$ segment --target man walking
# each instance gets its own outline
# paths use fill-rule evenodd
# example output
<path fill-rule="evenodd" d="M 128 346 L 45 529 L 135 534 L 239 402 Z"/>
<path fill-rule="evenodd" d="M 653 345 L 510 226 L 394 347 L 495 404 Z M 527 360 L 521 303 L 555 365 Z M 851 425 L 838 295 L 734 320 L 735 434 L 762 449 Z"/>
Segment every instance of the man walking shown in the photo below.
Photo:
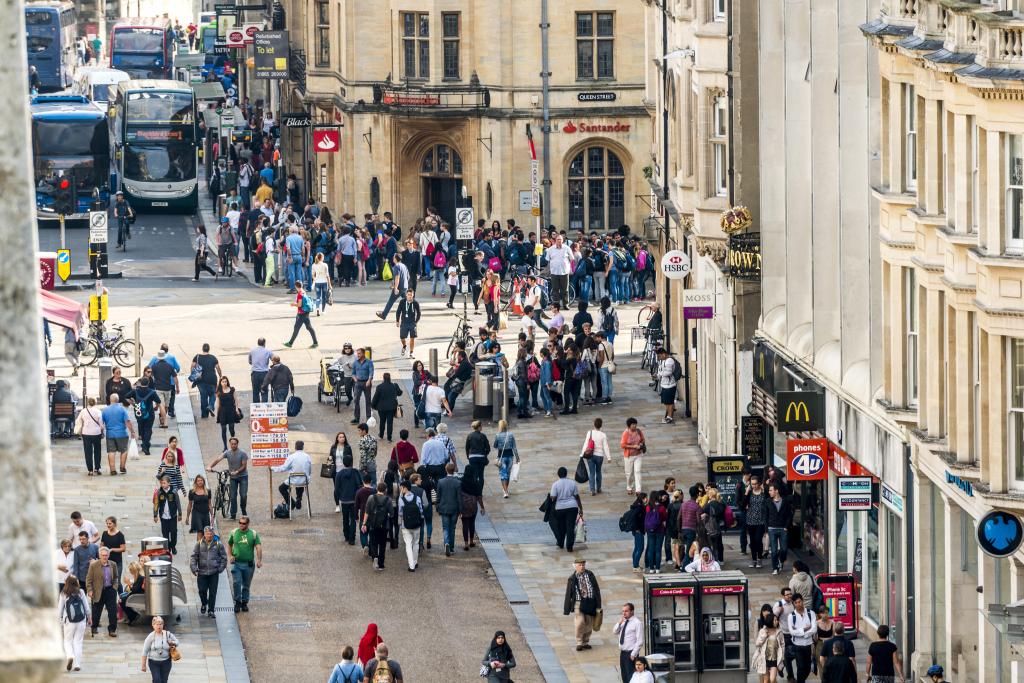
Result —
<path fill-rule="evenodd" d="M 181 390 L 178 379 L 178 371 L 170 361 L 167 351 L 162 348 L 157 352 L 156 362 L 151 364 L 152 371 L 153 387 L 157 392 L 160 398 L 160 428 L 167 428 L 167 416 L 173 417 L 172 397 Z"/>
<path fill-rule="evenodd" d="M 383 311 L 377 313 L 378 318 L 382 320 L 387 319 L 389 312 L 394 304 L 405 296 L 406 289 L 409 289 L 410 275 L 409 271 L 403 263 L 399 254 L 395 254 L 392 260 L 392 264 L 391 268 L 393 277 L 391 293 Z"/>
<path fill-rule="evenodd" d="M 304 290 L 304 286 L 301 279 L 295 282 L 296 300 L 292 305 L 296 308 L 296 315 L 292 334 L 290 340 L 284 344 L 285 347 L 291 348 L 300 330 L 304 326 L 309 332 L 313 341 L 311 348 L 318 348 L 318 343 L 316 335 L 310 321 L 310 313 L 314 310 L 313 302 Z"/>
<path fill-rule="evenodd" d="M 678 365 L 679 361 L 668 353 L 667 349 L 660 347 L 656 352 L 658 359 L 658 367 L 657 372 L 661 402 L 665 409 L 665 413 L 662 422 L 669 425 L 674 422 L 675 401 L 677 389 L 677 375 L 681 369 Z"/>
<path fill-rule="evenodd" d="M 410 572 L 415 572 L 418 566 L 419 544 L 420 531 L 423 525 L 424 513 L 422 499 L 411 491 L 409 480 L 403 479 L 400 485 L 400 495 L 398 503 L 398 516 L 402 527 L 401 532 L 404 543 Z"/>
<path fill-rule="evenodd" d="M 342 517 L 342 529 L 345 542 L 351 545 L 355 545 L 356 515 L 356 495 L 363 483 L 363 478 L 359 470 L 353 467 L 353 459 L 351 455 L 344 455 L 342 459 L 342 466 L 335 475 L 335 488 L 340 505 Z"/>
<path fill-rule="evenodd" d="M 402 347 L 401 356 L 406 357 L 406 340 L 409 340 L 408 352 L 410 359 L 413 355 L 417 333 L 417 325 L 421 316 L 421 310 L 419 302 L 415 300 L 415 289 L 408 289 L 405 293 L 405 300 L 399 305 L 396 317 L 396 327 L 399 327 Z"/>
<path fill-rule="evenodd" d="M 115 453 L 120 455 L 120 470 L 122 474 L 126 473 L 126 467 L 129 436 L 135 439 L 135 430 L 129 418 L 127 410 L 121 405 L 119 394 L 113 393 L 109 395 L 109 404 L 101 413 L 106 435 L 106 445 L 110 475 L 117 475 L 118 471 L 115 467 Z"/>
<path fill-rule="evenodd" d="M 278 489 L 287 505 L 292 509 L 301 509 L 304 490 L 308 487 L 311 481 L 312 467 L 311 457 L 304 450 L 304 441 L 298 440 L 295 445 L 296 451 L 290 454 L 282 465 L 270 468 L 272 472 L 283 473 L 289 473 L 288 477 L 279 485 Z M 290 491 L 292 486 L 297 487 L 295 501 L 291 500 Z"/>
<path fill-rule="evenodd" d="M 437 426 L 443 413 L 450 417 L 452 412 L 448 404 L 444 389 L 438 386 L 436 378 L 428 374 L 426 382 L 422 387 L 423 424 L 428 430 Z"/>
<path fill-rule="evenodd" d="M 287 253 L 287 280 L 289 288 L 288 293 L 296 293 L 296 283 L 303 281 L 303 255 L 304 241 L 298 232 L 298 226 L 291 223 L 288 229 L 289 233 L 284 240 L 284 246 Z"/>
<path fill-rule="evenodd" d="M 635 671 L 634 662 L 639 655 L 644 643 L 643 626 L 639 619 L 634 616 L 635 609 L 634 604 L 628 602 L 623 605 L 621 617 L 613 631 L 618 637 L 618 644 L 620 652 L 619 660 L 622 683 L 629 683 Z"/>
<path fill-rule="evenodd" d="M 87 595 L 92 603 L 92 623 L 91 634 L 94 638 L 98 631 L 103 609 L 106 608 L 108 620 L 108 635 L 112 638 L 117 638 L 117 614 L 118 580 L 120 573 L 118 566 L 109 559 L 110 553 L 108 548 L 99 548 L 98 558 L 91 562 L 88 569 L 85 583 Z"/>
<path fill-rule="evenodd" d="M 293 375 L 288 367 L 282 363 L 280 357 L 276 354 L 271 357 L 271 366 L 263 381 L 262 390 L 265 395 L 269 390 L 273 402 L 285 402 L 289 394 L 295 391 Z"/>
<path fill-rule="evenodd" d="M 351 228 L 346 226 L 342 228 L 338 246 L 338 250 L 341 256 L 339 279 L 340 283 L 347 287 L 351 286 L 353 280 L 356 273 L 355 261 L 357 248 L 357 243 L 351 233 Z"/>
<path fill-rule="evenodd" d="M 160 486 L 154 494 L 153 499 L 153 523 L 159 522 L 162 536 L 168 539 L 169 548 L 172 554 L 177 554 L 177 543 L 178 525 L 182 517 L 180 502 L 176 491 L 171 488 L 170 478 L 167 474 L 160 478 Z"/>
<path fill-rule="evenodd" d="M 157 406 L 161 404 L 158 393 L 150 387 L 150 381 L 147 377 L 143 377 L 136 388 L 127 394 L 127 398 L 135 404 L 136 414 L 136 420 L 139 432 L 139 444 L 141 452 L 146 455 L 150 454 L 152 435 Z"/>
<path fill-rule="evenodd" d="M 221 460 L 226 460 L 230 479 L 229 478 L 230 516 L 231 520 L 236 520 L 240 495 L 241 515 L 246 516 L 246 510 L 248 487 L 248 454 L 239 448 L 239 440 L 235 437 L 231 437 L 228 442 L 230 447 L 210 463 L 210 472 Z"/>
<path fill-rule="evenodd" d="M 257 340 L 257 345 L 249 352 L 248 359 L 251 371 L 252 402 L 267 402 L 269 399 L 267 390 L 264 386 L 264 381 L 270 369 L 269 363 L 273 355 L 266 347 L 266 339 L 262 337 Z"/>
<path fill-rule="evenodd" d="M 208 613 L 210 618 L 215 618 L 215 606 L 220 573 L 227 567 L 227 553 L 220 541 L 214 539 L 213 528 L 205 525 L 203 533 L 203 539 L 196 543 L 190 559 L 190 569 L 197 578 L 197 584 L 201 605 L 201 613 Z"/>
<path fill-rule="evenodd" d="M 527 286 L 524 293 L 523 299 L 524 311 L 532 307 L 532 316 L 538 327 L 547 332 L 548 328 L 543 321 L 543 311 L 542 290 L 535 274 L 530 274 L 527 278 Z"/>
<path fill-rule="evenodd" d="M 554 244 L 545 250 L 550 272 L 550 301 L 563 307 L 567 307 L 567 292 L 572 259 L 570 249 L 564 245 L 564 236 L 556 235 Z"/>
<path fill-rule="evenodd" d="M 353 387 L 354 414 L 351 424 L 361 424 L 360 399 L 362 395 L 365 399 L 365 408 L 367 420 L 371 415 L 371 391 L 374 373 L 374 365 L 372 360 L 366 357 L 365 348 L 357 348 L 356 353 L 356 358 L 352 363 L 352 369 L 354 382 Z"/>
<path fill-rule="evenodd" d="M 437 510 L 442 522 L 443 538 L 446 557 L 450 557 L 454 552 L 455 532 L 461 505 L 460 501 L 461 481 L 454 476 L 457 466 L 452 462 L 448 462 L 444 468 L 446 475 L 437 482 Z"/>
<path fill-rule="evenodd" d="M 234 606 L 234 613 L 241 611 L 248 612 L 249 591 L 254 571 L 262 566 L 262 547 L 259 535 L 250 529 L 250 519 L 243 514 L 239 519 L 239 527 L 232 531 L 228 540 L 228 544 L 230 552 L 228 562 L 232 565 L 231 572 L 233 580 Z"/>
<path fill-rule="evenodd" d="M 793 610 L 788 617 L 790 635 L 792 643 L 793 659 L 796 665 L 795 676 L 797 683 L 805 683 L 810 674 L 813 642 L 816 629 L 815 619 L 809 610 L 805 609 L 804 602 L 802 595 L 798 593 L 792 595 L 793 605 Z"/>
<path fill-rule="evenodd" d="M 369 551 L 370 557 L 375 559 L 375 571 L 384 571 L 384 566 L 389 527 L 394 513 L 394 508 L 391 498 L 387 494 L 387 485 L 382 481 L 377 484 L 377 492 L 366 501 L 362 522 L 362 531 L 369 534 Z"/>
<path fill-rule="evenodd" d="M 779 619 L 780 629 L 783 633 L 785 646 L 779 670 L 786 674 L 786 678 L 790 680 L 794 679 L 792 662 L 793 654 L 789 617 L 794 608 L 792 590 L 787 586 L 780 589 L 781 598 L 773 604 L 773 610 Z"/>
<path fill-rule="evenodd" d="M 771 483 L 768 489 L 770 500 L 767 505 L 767 528 L 773 571 L 773 575 L 778 575 L 783 568 L 787 557 L 788 543 L 787 536 L 789 527 L 792 522 L 793 513 L 789 501 L 782 497 L 779 484 Z"/>
<path fill-rule="evenodd" d="M 563 611 L 564 615 L 574 614 L 576 651 L 589 650 L 591 646 L 589 642 L 593 629 L 594 619 L 598 611 L 602 606 L 600 588 L 595 575 L 590 571 L 586 569 L 586 560 L 578 556 L 574 561 L 574 572 L 568 579 L 564 600 Z"/>
<path fill-rule="evenodd" d="M 217 358 L 210 353 L 210 345 L 205 342 L 202 346 L 202 353 L 196 355 L 192 360 L 191 373 L 201 371 L 195 383 L 200 395 L 201 417 L 215 416 L 215 395 L 218 381 L 222 374 Z"/>

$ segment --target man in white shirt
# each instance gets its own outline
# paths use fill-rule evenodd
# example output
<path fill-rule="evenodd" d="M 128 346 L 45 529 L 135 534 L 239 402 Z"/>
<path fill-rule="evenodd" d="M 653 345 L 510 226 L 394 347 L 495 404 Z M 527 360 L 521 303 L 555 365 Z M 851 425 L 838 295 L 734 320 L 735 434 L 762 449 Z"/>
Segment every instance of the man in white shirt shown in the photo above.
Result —
<path fill-rule="evenodd" d="M 424 416 L 423 422 L 425 427 L 429 429 L 437 426 L 441 417 L 442 411 L 450 417 L 452 414 L 445 396 L 444 388 L 437 386 L 435 378 L 429 377 L 423 388 Z"/>
<path fill-rule="evenodd" d="M 94 543 L 98 543 L 100 539 L 100 533 L 94 523 L 84 519 L 79 511 L 75 511 L 70 514 L 71 522 L 68 528 L 68 536 L 72 545 L 72 550 L 80 544 L 79 533 L 83 531 L 88 532 L 90 542 Z"/>
<path fill-rule="evenodd" d="M 527 307 L 532 307 L 533 311 L 532 315 L 538 327 L 546 332 L 549 328 L 544 324 L 542 313 L 543 308 L 542 303 L 542 289 L 535 274 L 532 274 L 527 277 L 527 285 L 524 291 L 523 298 L 524 311 Z"/>
<path fill-rule="evenodd" d="M 635 670 L 635 660 L 639 655 L 644 643 L 643 626 L 640 620 L 634 616 L 635 608 L 633 604 L 628 602 L 623 605 L 621 618 L 615 626 L 613 631 L 618 637 L 620 671 L 623 683 L 629 683 Z"/>
<path fill-rule="evenodd" d="M 554 244 L 547 248 L 546 253 L 551 279 L 551 289 L 550 296 L 552 302 L 556 302 L 563 306 L 567 305 L 566 298 L 572 259 L 570 249 L 566 246 L 562 235 L 556 235 Z"/>
<path fill-rule="evenodd" d="M 290 474 L 278 487 L 286 505 L 290 505 L 292 509 L 301 509 L 302 497 L 306 487 L 296 488 L 296 500 L 290 500 L 289 480 L 296 484 L 301 483 L 304 475 L 304 483 L 307 487 L 311 481 L 312 467 L 311 457 L 304 450 L 304 441 L 296 441 L 296 450 L 288 456 L 284 464 L 272 468 L 272 472 L 282 472 Z"/>
<path fill-rule="evenodd" d="M 524 313 L 521 322 L 521 331 L 527 335 L 527 339 L 534 342 L 535 336 L 535 332 L 538 326 L 537 322 L 534 318 L 534 307 L 528 304 L 524 309 Z"/>
<path fill-rule="evenodd" d="M 796 592 L 793 596 L 793 610 L 787 618 L 792 642 L 793 659 L 796 665 L 795 677 L 798 683 L 805 683 L 810 674 L 812 657 L 813 639 L 816 632 L 816 622 L 810 611 L 805 608 L 803 598 L 800 594 Z"/>
<path fill-rule="evenodd" d="M 675 377 L 675 369 L 678 361 L 669 354 L 668 350 L 662 347 L 656 351 L 659 360 L 657 373 L 659 380 L 659 385 L 661 400 L 665 410 L 665 415 L 662 422 L 668 424 L 674 422 L 675 399 L 677 390 L 677 381 Z"/>

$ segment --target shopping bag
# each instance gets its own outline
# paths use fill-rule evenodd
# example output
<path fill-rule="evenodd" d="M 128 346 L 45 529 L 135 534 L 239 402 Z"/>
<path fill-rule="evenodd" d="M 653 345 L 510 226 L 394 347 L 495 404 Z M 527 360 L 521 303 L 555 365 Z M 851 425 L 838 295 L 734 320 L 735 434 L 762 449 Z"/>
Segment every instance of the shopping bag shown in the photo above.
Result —
<path fill-rule="evenodd" d="M 587 537 L 587 530 L 585 521 L 581 513 L 577 518 L 575 530 L 575 543 L 586 543 Z"/>
<path fill-rule="evenodd" d="M 509 322 L 508 317 L 508 313 L 504 311 L 499 313 L 499 330 L 504 330 L 508 328 Z"/>
<path fill-rule="evenodd" d="M 598 607 L 597 612 L 594 618 L 593 623 L 593 631 L 599 631 L 603 623 L 603 609 Z"/>
<path fill-rule="evenodd" d="M 138 444 L 136 439 L 132 438 L 129 443 L 128 450 L 128 458 L 131 460 L 140 460 L 140 452 Z"/>
<path fill-rule="evenodd" d="M 589 476 L 587 464 L 584 458 L 580 456 L 574 476 L 575 481 L 580 484 L 583 484 L 589 482 Z"/>
<path fill-rule="evenodd" d="M 389 264 L 386 261 L 382 270 L 382 280 L 389 281 L 393 279 L 393 275 Z"/>
<path fill-rule="evenodd" d="M 513 482 L 519 482 L 520 466 L 520 461 L 516 461 L 511 465 L 510 472 L 510 480 Z"/>

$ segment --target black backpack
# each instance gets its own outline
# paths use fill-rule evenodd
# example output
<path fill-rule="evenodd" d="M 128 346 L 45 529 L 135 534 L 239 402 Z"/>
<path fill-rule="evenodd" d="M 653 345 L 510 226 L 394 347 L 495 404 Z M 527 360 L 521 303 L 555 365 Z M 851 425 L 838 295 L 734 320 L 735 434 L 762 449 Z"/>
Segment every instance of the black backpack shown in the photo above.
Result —
<path fill-rule="evenodd" d="M 637 518 L 640 508 L 632 506 L 619 518 L 619 528 L 620 532 L 627 533 L 635 531 L 637 526 Z"/>
<path fill-rule="evenodd" d="M 390 512 L 388 508 L 388 501 L 386 497 L 381 498 L 380 494 L 376 494 L 373 499 L 373 514 L 371 520 L 371 528 L 379 530 L 387 528 L 390 517 Z"/>
<path fill-rule="evenodd" d="M 411 530 L 419 529 L 423 523 L 423 516 L 418 504 L 415 495 L 413 500 L 409 501 L 403 498 L 402 519 L 404 528 Z"/>
<path fill-rule="evenodd" d="M 280 519 L 284 519 L 289 518 L 290 515 L 287 503 L 282 502 L 277 505 L 274 509 L 274 517 Z"/>
<path fill-rule="evenodd" d="M 671 358 L 673 359 L 674 363 L 672 371 L 673 380 L 677 382 L 682 379 L 682 368 L 679 359 L 672 355 Z"/>
<path fill-rule="evenodd" d="M 67 598 L 65 604 L 65 614 L 68 622 L 73 623 L 79 623 L 85 621 L 86 617 L 85 606 L 80 594 Z"/>

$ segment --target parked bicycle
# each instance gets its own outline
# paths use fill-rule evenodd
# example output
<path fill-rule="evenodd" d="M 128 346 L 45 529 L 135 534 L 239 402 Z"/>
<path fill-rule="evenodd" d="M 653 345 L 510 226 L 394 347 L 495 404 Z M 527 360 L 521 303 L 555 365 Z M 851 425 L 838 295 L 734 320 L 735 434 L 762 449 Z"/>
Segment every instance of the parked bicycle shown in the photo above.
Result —
<path fill-rule="evenodd" d="M 136 340 L 126 337 L 123 326 L 117 325 L 112 325 L 113 334 L 106 333 L 101 326 L 91 326 L 89 336 L 82 341 L 83 346 L 79 356 L 80 365 L 89 366 L 96 362 L 100 357 L 111 357 L 122 368 L 132 367 L 135 363 L 136 353 L 136 346 L 138 346 L 138 355 L 142 356 L 143 348 Z"/>
<path fill-rule="evenodd" d="M 450 358 L 458 342 L 463 342 L 464 348 L 469 349 L 473 339 L 471 327 L 468 318 L 455 314 L 458 321 L 457 325 L 453 333 L 447 349 L 447 356 Z"/>

